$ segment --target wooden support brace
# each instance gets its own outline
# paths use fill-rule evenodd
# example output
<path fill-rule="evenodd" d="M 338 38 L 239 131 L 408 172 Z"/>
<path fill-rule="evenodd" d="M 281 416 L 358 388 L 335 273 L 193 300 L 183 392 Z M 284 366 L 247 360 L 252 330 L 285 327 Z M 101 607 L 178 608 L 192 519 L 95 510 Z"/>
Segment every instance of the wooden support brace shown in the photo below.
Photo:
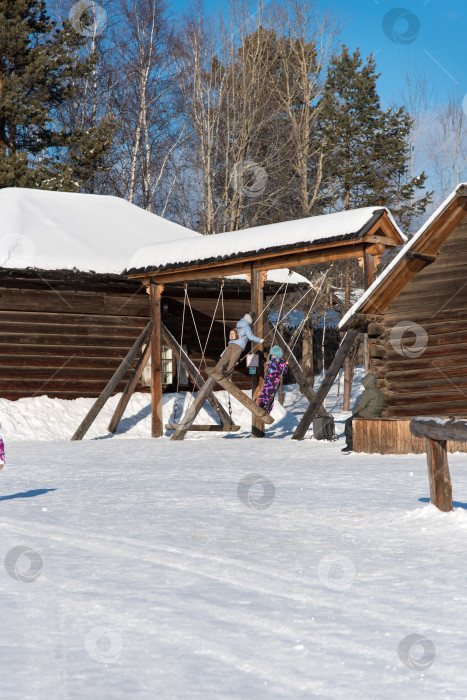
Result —
<path fill-rule="evenodd" d="M 241 403 L 251 412 L 263 422 L 269 424 L 274 423 L 274 419 L 261 407 L 256 404 L 253 400 L 246 396 L 244 392 L 229 380 L 225 378 L 217 380 L 217 383 Z"/>
<path fill-rule="evenodd" d="M 151 348 L 151 343 L 149 340 L 139 360 L 137 365 L 133 371 L 113 415 L 108 427 L 108 432 L 115 433 L 130 399 L 135 390 L 139 380 L 150 356 Z"/>
<path fill-rule="evenodd" d="M 123 360 L 118 368 L 77 429 L 71 439 L 72 441 L 81 440 L 87 432 L 97 416 L 123 377 L 151 332 L 153 324 L 149 321 Z"/>
<path fill-rule="evenodd" d="M 178 426 L 171 438 L 172 441 L 178 441 L 183 440 L 187 432 L 190 428 L 207 398 L 212 391 L 216 383 L 215 379 L 210 376 L 201 388 L 197 396 L 194 401 L 188 409 L 182 421 Z"/>
<path fill-rule="evenodd" d="M 201 375 L 195 365 L 184 351 L 166 326 L 162 322 L 161 327 L 163 340 L 172 350 L 185 368 L 190 377 L 196 386 L 201 389 L 205 383 Z M 207 400 L 218 415 L 222 425 L 228 426 L 232 423 L 229 415 L 214 395 L 212 393 L 208 395 Z"/>
<path fill-rule="evenodd" d="M 308 407 L 298 425 L 292 437 L 294 440 L 303 440 L 307 431 L 320 406 L 326 397 L 340 369 L 358 334 L 358 330 L 352 329 L 346 333 L 326 374 L 324 379 L 315 395 L 314 399 Z"/>

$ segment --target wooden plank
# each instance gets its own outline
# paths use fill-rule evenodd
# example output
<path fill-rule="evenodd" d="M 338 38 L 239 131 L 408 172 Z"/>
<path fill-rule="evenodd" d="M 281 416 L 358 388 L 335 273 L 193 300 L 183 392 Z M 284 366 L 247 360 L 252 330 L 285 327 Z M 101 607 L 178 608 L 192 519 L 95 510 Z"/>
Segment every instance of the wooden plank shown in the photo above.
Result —
<path fill-rule="evenodd" d="M 114 338 L 103 335 L 99 337 L 88 337 L 85 335 L 66 335 L 63 333 L 51 336 L 39 334 L 2 334 L 2 340 L 0 347 L 8 344 L 21 346 L 21 352 L 24 345 L 38 345 L 46 347 L 52 347 L 56 346 L 69 348 L 76 346 L 84 347 L 119 348 L 127 348 L 130 341 L 137 337 L 136 333 L 130 337 L 126 338 Z"/>
<path fill-rule="evenodd" d="M 233 396 L 249 410 L 268 424 L 274 423 L 274 419 L 251 399 L 239 388 L 226 378 L 215 380 L 215 381 Z"/>
<path fill-rule="evenodd" d="M 183 440 L 190 427 L 193 423 L 206 400 L 208 396 L 213 389 L 217 381 L 213 377 L 209 377 L 198 393 L 198 394 L 194 401 L 188 409 L 171 438 L 171 441 L 178 441 Z"/>
<path fill-rule="evenodd" d="M 82 439 L 113 392 L 118 385 L 152 330 L 152 321 L 150 321 L 143 330 L 121 363 L 119 367 L 77 429 L 71 439 L 73 441 Z"/>
<path fill-rule="evenodd" d="M 236 432 L 240 430 L 241 426 L 231 424 L 231 425 L 204 424 L 203 424 L 193 424 L 187 428 L 188 431 L 209 432 Z M 174 424 L 166 424 L 165 429 L 170 431 L 173 430 L 177 430 L 180 425 L 176 423 Z"/>
<path fill-rule="evenodd" d="M 92 293 L 86 294 L 82 292 L 70 291 L 54 291 L 34 290 L 33 294 L 31 290 L 23 289 L 9 289 L 1 288 L 0 306 L 1 310 L 13 310 L 33 312 L 41 312 L 85 314 L 126 315 L 141 316 L 147 319 L 148 313 L 148 303 L 144 296 L 138 294 L 133 296 L 127 295 L 111 295 Z"/>
<path fill-rule="evenodd" d="M 154 438 L 162 437 L 164 429 L 163 424 L 162 380 L 162 351 L 161 328 L 161 299 L 162 289 L 160 285 L 151 283 L 149 287 L 151 318 L 152 322 L 151 353 L 151 402 L 152 406 L 151 423 L 151 436 Z"/>
<path fill-rule="evenodd" d="M 115 433 L 129 401 L 135 390 L 150 356 L 151 348 L 150 340 L 148 342 L 138 362 L 131 375 L 114 412 L 108 427 L 108 432 Z"/>
<path fill-rule="evenodd" d="M 205 383 L 197 368 L 185 352 L 181 349 L 179 344 L 166 326 L 162 322 L 161 327 L 162 337 L 165 343 L 171 348 L 174 353 L 175 357 L 179 358 L 182 364 L 195 385 L 200 389 Z M 208 395 L 207 400 L 218 415 L 222 425 L 231 425 L 231 418 L 220 403 L 216 398 L 213 393 Z"/>
<path fill-rule="evenodd" d="M 7 323 L 18 324 L 22 325 L 27 324 L 46 324 L 50 325 L 57 324 L 61 326 L 71 326 L 75 325 L 89 327 L 87 326 L 105 327 L 110 326 L 130 328 L 135 327 L 138 331 L 143 328 L 147 320 L 139 316 L 125 315 L 86 314 L 68 313 L 33 312 L 4 310 L 0 308 L 0 319 L 2 324 Z M 2 298 L 0 294 L 0 307 Z"/>
<path fill-rule="evenodd" d="M 447 456 L 446 444 L 446 440 L 438 441 L 432 439 L 426 438 L 427 463 L 428 469 L 430 493 L 430 500 L 436 507 L 443 511 L 448 512 L 453 510 L 452 497 L 452 488 Z"/>
<path fill-rule="evenodd" d="M 303 439 L 319 407 L 323 402 L 327 395 L 340 369 L 358 334 L 358 330 L 352 329 L 347 331 L 326 374 L 324 379 L 316 393 L 315 397 L 308 407 L 298 425 L 292 437 L 293 439 L 298 440 Z"/>
<path fill-rule="evenodd" d="M 271 335 L 271 344 L 273 342 L 279 346 L 283 352 L 284 358 L 288 361 L 290 370 L 303 393 L 310 402 L 314 400 L 315 394 L 313 387 L 306 376 L 301 367 L 293 352 L 284 339 L 279 330 L 274 328 L 270 321 L 266 318 L 265 325 L 268 330 L 268 335 Z M 317 415 L 321 417 L 329 417 L 330 415 L 322 405 L 318 408 Z M 274 337 L 270 334 L 274 333 Z"/>

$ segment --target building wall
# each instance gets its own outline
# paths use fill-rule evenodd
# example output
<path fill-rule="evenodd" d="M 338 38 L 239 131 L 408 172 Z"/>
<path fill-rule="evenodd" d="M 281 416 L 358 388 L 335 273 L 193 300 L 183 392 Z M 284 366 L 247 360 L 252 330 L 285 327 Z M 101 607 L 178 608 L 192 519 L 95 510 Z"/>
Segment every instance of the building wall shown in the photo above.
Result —
<path fill-rule="evenodd" d="M 60 398 L 95 397 L 99 395 L 146 324 L 149 317 L 149 303 L 145 288 L 138 282 L 129 281 L 124 278 L 75 274 L 67 272 L 55 273 L 1 270 L 0 278 L 0 397 L 10 399 L 43 395 Z M 202 344 L 206 340 L 217 299 L 217 293 L 202 291 L 189 294 Z M 250 308 L 249 289 L 235 291 L 231 289 L 226 300 L 225 315 L 228 330 Z M 163 313 L 163 320 L 178 341 L 181 337 L 182 299 L 170 297 L 171 291 L 164 292 L 164 302 L 168 307 Z M 206 354 L 207 367 L 213 367 L 225 345 L 221 307 L 219 305 Z M 202 356 L 190 311 L 186 307 L 184 338 L 191 359 L 198 365 Z M 252 385 L 243 363 L 241 371 L 234 374 L 234 380 L 244 389 Z M 117 392 L 124 390 L 129 372 L 118 387 Z M 149 390 L 141 384 L 137 390 Z"/>
<path fill-rule="evenodd" d="M 115 371 L 148 320 L 149 308 L 147 296 L 138 284 L 130 284 L 125 281 L 91 281 L 89 275 L 81 279 L 65 274 L 65 278 L 48 274 L 47 277 L 34 272 L 14 273 L 3 271 L 0 275 L 0 397 L 12 399 L 28 396 L 47 395 L 51 397 L 69 398 L 98 396 Z M 126 384 L 124 380 L 118 389 L 122 390 Z"/>
<path fill-rule="evenodd" d="M 385 311 L 383 322 L 369 324 L 371 368 L 378 376 L 378 383 L 384 394 L 386 406 L 383 416 L 443 415 L 467 416 L 467 218 L 440 248 L 438 260 L 419 272 Z M 406 332 L 401 324 L 408 326 Z"/>

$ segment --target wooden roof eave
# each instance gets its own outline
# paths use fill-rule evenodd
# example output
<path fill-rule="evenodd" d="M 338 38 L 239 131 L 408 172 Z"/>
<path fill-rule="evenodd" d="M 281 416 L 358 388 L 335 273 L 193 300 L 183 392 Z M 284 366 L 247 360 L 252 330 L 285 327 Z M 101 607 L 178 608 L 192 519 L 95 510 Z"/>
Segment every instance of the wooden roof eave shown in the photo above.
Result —
<path fill-rule="evenodd" d="M 176 268 L 157 271 L 141 271 L 128 274 L 129 279 L 141 279 L 147 282 L 151 281 L 160 284 L 218 277 L 227 277 L 233 275 L 251 273 L 252 270 L 263 271 L 299 266 L 336 260 L 362 257 L 363 253 L 370 245 L 379 244 L 387 246 L 397 246 L 405 243 L 384 210 L 380 217 L 368 230 L 363 237 L 329 242 L 324 241 L 316 245 L 308 245 L 266 253 L 261 251 L 255 254 L 249 254 L 216 262 L 198 263 Z"/>
<path fill-rule="evenodd" d="M 393 269 L 356 312 L 355 316 L 382 314 L 417 273 L 426 266 L 429 258 L 438 256 L 439 249 L 455 227 L 460 223 L 467 214 L 467 198 L 465 194 L 455 197 L 407 252 Z M 340 330 L 347 330 L 353 326 L 353 315 Z M 426 256 L 425 260 L 416 258 L 417 253 Z"/>

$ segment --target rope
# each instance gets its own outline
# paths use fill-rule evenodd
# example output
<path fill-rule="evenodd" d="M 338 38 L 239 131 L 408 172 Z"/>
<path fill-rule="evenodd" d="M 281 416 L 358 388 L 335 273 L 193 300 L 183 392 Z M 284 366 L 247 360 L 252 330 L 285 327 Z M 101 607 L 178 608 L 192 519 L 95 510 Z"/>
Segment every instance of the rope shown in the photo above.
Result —
<path fill-rule="evenodd" d="M 201 357 L 198 369 L 200 372 L 203 362 L 206 366 L 205 355 L 210 336 L 214 322 L 216 314 L 220 299 L 223 298 L 223 293 L 224 279 L 222 279 L 220 290 L 216 305 L 211 321 L 211 323 L 206 341 L 204 348 L 203 348 L 197 326 L 193 311 L 190 300 L 187 290 L 187 284 L 185 281 L 185 289 L 186 297 L 190 311 L 193 323 L 200 348 L 201 352 Z M 192 392 L 191 400 L 189 405 L 186 410 L 188 410 L 194 400 L 194 392 Z"/>

